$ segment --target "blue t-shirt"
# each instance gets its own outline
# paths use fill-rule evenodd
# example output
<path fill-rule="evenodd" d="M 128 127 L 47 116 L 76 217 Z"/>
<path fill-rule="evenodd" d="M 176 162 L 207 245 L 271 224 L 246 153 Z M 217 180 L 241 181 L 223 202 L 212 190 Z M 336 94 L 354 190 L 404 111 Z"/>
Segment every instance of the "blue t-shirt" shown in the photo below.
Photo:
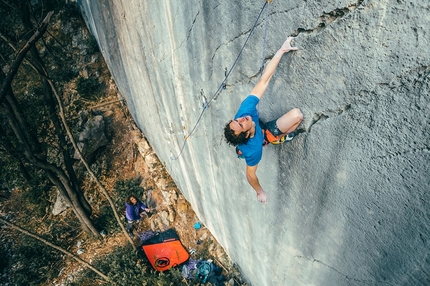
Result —
<path fill-rule="evenodd" d="M 261 128 L 259 124 L 259 117 L 257 109 L 257 105 L 260 100 L 257 96 L 253 95 L 249 95 L 241 104 L 237 113 L 234 118 L 235 119 L 246 116 L 251 116 L 256 128 L 255 133 L 253 138 L 250 138 L 246 144 L 239 144 L 238 146 L 239 150 L 243 153 L 247 166 L 253 166 L 257 165 L 260 161 L 262 157 L 262 148 L 264 137 Z"/>

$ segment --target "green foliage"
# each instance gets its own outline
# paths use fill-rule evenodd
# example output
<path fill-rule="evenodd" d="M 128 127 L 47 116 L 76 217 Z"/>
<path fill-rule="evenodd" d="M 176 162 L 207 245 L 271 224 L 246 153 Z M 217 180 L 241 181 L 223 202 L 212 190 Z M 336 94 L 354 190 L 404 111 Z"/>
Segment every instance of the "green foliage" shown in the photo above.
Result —
<path fill-rule="evenodd" d="M 23 184 L 25 180 L 24 179 L 20 173 L 20 172 L 17 160 L 5 152 L 1 152 L 0 155 L 0 170 L 1 178 L 0 183 L 5 183 L 13 187 L 17 185 Z M 1 140 L 0 143 L 1 145 Z"/>
<path fill-rule="evenodd" d="M 68 67 L 69 68 L 64 67 L 66 68 L 61 68 L 57 71 L 55 71 L 52 73 L 52 77 L 55 78 L 56 81 L 61 82 L 68 82 L 74 79 L 78 74 L 78 72 Z"/>
<path fill-rule="evenodd" d="M 49 204 L 50 204 L 49 199 L 49 192 L 50 187 L 48 181 L 44 178 L 35 177 L 29 185 L 29 188 L 25 191 L 21 197 L 23 201 L 28 202 L 28 206 L 32 205 L 31 213 L 35 216 L 40 217 L 44 215 Z"/>
<path fill-rule="evenodd" d="M 117 221 L 112 210 L 110 206 L 106 205 L 104 205 L 100 207 L 100 213 L 98 218 L 96 219 L 95 224 L 96 225 L 98 229 L 102 229 L 107 231 L 109 233 L 117 233 L 121 231 L 121 229 L 117 222 Z M 121 210 L 119 214 L 121 218 Z"/>
<path fill-rule="evenodd" d="M 73 242 L 75 238 L 79 236 L 82 230 L 81 226 L 78 220 L 70 216 L 64 217 L 60 222 L 58 217 L 47 216 L 43 222 L 50 226 L 49 233 L 40 234 L 40 236 L 47 240 L 52 242 L 61 247 L 65 249 L 70 249 L 72 240 Z M 87 240 L 90 241 L 93 237 L 88 237 Z"/>
<path fill-rule="evenodd" d="M 129 246 L 125 247 L 116 247 L 108 256 L 101 258 L 94 262 L 93 266 L 109 277 L 110 280 L 109 285 L 150 286 L 183 285 L 195 285 L 192 281 L 184 282 L 179 268 L 174 268 L 169 271 L 160 273 L 153 270 L 150 265 L 147 259 L 140 255 Z M 94 284 L 94 280 L 100 278 L 97 274 L 89 270 L 84 271 L 76 281 L 70 284 L 74 286 L 83 285 L 90 285 Z"/>
<path fill-rule="evenodd" d="M 90 34 L 85 40 L 84 44 L 87 46 L 87 49 L 86 49 L 89 54 L 93 54 L 99 52 L 99 47 L 97 42 L 95 38 Z"/>
<path fill-rule="evenodd" d="M 139 185 L 140 181 L 139 177 L 134 179 L 122 180 L 117 181 L 115 185 L 115 203 L 116 207 L 119 207 L 124 208 L 124 203 L 126 199 L 129 195 L 134 195 L 138 198 L 141 199 L 143 196 L 144 192 L 144 188 Z"/>
<path fill-rule="evenodd" d="M 138 198 L 142 198 L 144 192 L 144 188 L 139 185 L 140 181 L 137 177 L 136 179 L 121 180 L 117 181 L 115 185 L 115 194 L 112 198 L 114 202 L 115 207 L 119 214 L 122 219 L 126 217 L 123 215 L 125 207 L 125 201 L 128 196 L 132 194 Z M 117 222 L 111 209 L 109 205 L 105 205 L 100 207 L 100 213 L 95 223 L 100 229 L 104 229 L 110 233 L 117 233 L 121 230 Z"/>
<path fill-rule="evenodd" d="M 65 18 L 63 19 L 70 19 L 72 18 L 81 19 L 82 17 L 81 13 L 79 9 L 78 4 L 71 1 L 69 1 L 64 4 L 65 6 L 62 10 L 62 14 L 61 16 Z"/>
<path fill-rule="evenodd" d="M 27 167 L 27 170 L 30 174 L 29 182 L 23 178 L 19 168 L 15 163 L 17 162 L 4 161 L 2 160 L 9 159 L 5 156 L 0 159 L 0 174 L 2 174 L 2 181 L 8 185 L 10 189 L 17 187 L 22 192 L 15 192 L 14 202 L 7 205 L 12 212 L 17 211 L 18 209 L 14 208 L 15 205 L 19 205 L 19 211 L 25 213 L 31 213 L 33 217 L 40 217 L 46 215 L 46 210 L 50 204 L 49 199 L 51 185 L 45 175 L 40 172 L 33 172 L 32 167 Z M 25 216 L 26 219 L 29 216 Z"/>
<path fill-rule="evenodd" d="M 10 256 L 9 260 L 9 264 L 13 266 L 14 270 L 13 281 L 15 284 L 12 285 L 40 285 L 44 282 L 57 276 L 60 268 L 58 261 L 61 261 L 61 253 L 34 239 L 26 236 L 23 236 L 21 240 L 13 250 L 13 255 Z"/>
<path fill-rule="evenodd" d="M 99 82 L 95 79 L 90 77 L 86 79 L 82 77 L 79 77 L 76 82 L 76 87 L 78 94 L 85 99 L 90 100 L 95 100 L 100 94 L 101 90 L 101 86 Z"/>
<path fill-rule="evenodd" d="M 3 259 L 0 259 L 0 273 L 3 273 L 7 268 L 10 263 L 9 260 L 10 260 L 9 251 L 8 252 L 9 245 L 7 244 L 1 243 L 0 246 L 0 257 Z"/>
<path fill-rule="evenodd" d="M 46 128 L 49 124 L 49 115 L 44 98 L 44 87 L 36 80 L 40 78 L 37 76 L 33 78 L 28 74 L 23 80 L 14 82 L 14 85 L 19 106 L 20 111 L 27 124 L 29 131 L 32 135 L 37 135 L 41 138 L 52 137 L 50 128 Z M 43 145 L 44 140 L 39 140 Z"/>

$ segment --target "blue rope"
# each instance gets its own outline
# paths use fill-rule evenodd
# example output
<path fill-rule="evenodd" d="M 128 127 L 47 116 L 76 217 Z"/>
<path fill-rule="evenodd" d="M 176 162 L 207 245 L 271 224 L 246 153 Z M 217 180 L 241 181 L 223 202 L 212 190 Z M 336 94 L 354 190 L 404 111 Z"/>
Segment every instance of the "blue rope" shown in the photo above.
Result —
<path fill-rule="evenodd" d="M 266 45 L 266 39 L 268 24 L 268 15 L 270 6 L 270 2 L 267 2 L 267 6 L 268 4 L 266 11 L 265 23 L 264 36 L 263 46 L 262 53 L 262 64 L 260 70 L 260 76 L 261 78 L 264 68 L 265 53 Z"/>
<path fill-rule="evenodd" d="M 181 155 L 182 154 L 188 139 L 195 131 L 204 113 L 209 106 L 210 106 L 214 99 L 220 92 L 226 84 L 227 79 L 235 66 L 237 63 L 248 41 L 254 30 L 263 11 L 266 6 L 267 2 L 266 1 L 261 9 L 259 14 L 253 26 L 250 31 L 250 32 L 237 57 L 229 71 L 226 74 L 224 79 L 214 94 L 206 104 L 203 108 L 203 109 L 196 123 L 189 134 L 184 138 L 184 142 L 180 152 L 178 156 L 174 157 L 173 156 L 169 159 L 173 160 L 177 160 Z"/>

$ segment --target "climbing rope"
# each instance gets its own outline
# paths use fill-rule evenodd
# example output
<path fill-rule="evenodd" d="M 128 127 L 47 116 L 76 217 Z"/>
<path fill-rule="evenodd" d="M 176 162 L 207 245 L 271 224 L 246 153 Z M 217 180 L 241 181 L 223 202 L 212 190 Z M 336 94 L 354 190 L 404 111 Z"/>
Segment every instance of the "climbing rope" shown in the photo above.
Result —
<path fill-rule="evenodd" d="M 202 117 L 206 110 L 212 103 L 221 91 L 223 89 L 225 89 L 227 79 L 238 61 L 244 49 L 258 22 L 258 21 L 266 6 L 270 2 L 273 0 L 266 0 L 258 15 L 257 19 L 255 20 L 254 24 L 249 33 L 249 34 L 239 52 L 239 53 L 230 69 L 225 75 L 224 79 L 209 101 L 208 101 L 203 105 L 203 109 L 198 118 L 196 123 L 189 134 L 184 138 L 184 142 L 178 156 L 174 157 L 171 150 L 171 160 L 177 160 L 182 154 L 188 139 L 195 131 Z M 264 47 L 266 43 L 266 32 L 265 30 L 264 41 Z M 267 20 L 266 22 L 266 29 L 267 27 Z M 264 58 L 263 59 L 263 66 L 264 64 Z M 266 16 L 267 18 L 267 13 Z M 264 57 L 264 53 L 263 56 Z"/>
<path fill-rule="evenodd" d="M 270 5 L 271 0 L 268 3 L 266 0 L 267 5 L 266 14 L 265 25 L 264 34 L 264 38 L 262 52 L 262 63 L 260 69 L 260 76 L 261 78 L 264 68 L 265 53 L 266 45 L 266 39 L 268 23 L 268 18 Z"/>

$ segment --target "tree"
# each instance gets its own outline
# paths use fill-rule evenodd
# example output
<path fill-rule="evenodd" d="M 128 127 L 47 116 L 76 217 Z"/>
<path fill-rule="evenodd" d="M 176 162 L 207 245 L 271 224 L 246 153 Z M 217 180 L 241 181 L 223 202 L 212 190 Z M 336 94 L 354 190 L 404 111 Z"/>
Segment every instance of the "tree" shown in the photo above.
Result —
<path fill-rule="evenodd" d="M 98 232 L 90 218 L 91 208 L 80 190 L 79 183 L 73 167 L 69 149 L 64 132 L 68 135 L 69 139 L 91 177 L 96 183 L 109 202 L 118 223 L 128 238 L 130 243 L 134 245 L 127 233 L 116 210 L 112 200 L 104 187 L 92 171 L 77 147 L 67 123 L 62 100 L 58 94 L 56 86 L 50 77 L 43 61 L 35 44 L 35 35 L 29 37 L 34 29 L 31 20 L 30 7 L 28 1 L 20 0 L 17 4 L 24 28 L 22 37 L 28 41 L 24 48 L 18 54 L 17 60 L 12 64 L 14 68 L 6 75 L 1 74 L 2 88 L 5 92 L 6 101 L 0 105 L 0 111 L 5 117 L 12 132 L 8 133 L 14 135 L 14 141 L 4 137 L 4 149 L 10 154 L 24 154 L 18 158 L 18 163 L 24 158 L 34 166 L 44 171 L 49 179 L 57 188 L 67 202 L 72 208 L 84 229 L 98 236 Z M 46 142 L 40 141 L 23 114 L 16 97 L 12 90 L 11 82 L 13 78 L 10 74 L 15 73 L 19 66 L 16 62 L 24 59 L 21 55 L 22 51 L 29 52 L 31 56 L 24 60 L 40 77 L 42 84 L 43 103 L 48 109 L 50 124 L 57 140 L 55 144 L 62 154 L 61 167 L 51 161 L 41 146 Z M 12 40 L 1 33 L 1 37 L 13 51 L 17 51 Z M 19 165 L 23 172 L 24 177 L 26 169 Z M 15 146 L 7 143 L 10 141 L 16 142 Z M 0 92 L 0 104 L 2 95 Z M 43 23 L 48 22 L 46 18 Z"/>
<path fill-rule="evenodd" d="M 8 129 L 2 139 L 2 144 L 5 150 L 10 154 L 22 154 L 18 160 L 24 159 L 35 167 L 43 170 L 53 185 L 55 185 L 59 191 L 72 208 L 84 229 L 97 237 L 99 234 L 90 217 L 91 213 L 91 208 L 80 190 L 77 178 L 73 168 L 66 140 L 63 134 L 63 129 L 56 114 L 56 102 L 53 98 L 52 94 L 51 85 L 45 77 L 41 78 L 43 86 L 43 99 L 45 104 L 48 108 L 48 118 L 42 116 L 43 124 L 38 123 L 41 126 L 54 126 L 53 130 L 58 140 L 56 140 L 55 147 L 60 150 L 63 158 L 62 163 L 63 167 L 56 164 L 47 156 L 47 149 L 43 150 L 42 145 L 46 145 L 46 141 L 42 142 L 36 135 L 37 131 L 31 128 L 20 107 L 17 99 L 13 91 L 12 82 L 16 75 L 27 53 L 30 52 L 32 58 L 27 60 L 34 69 L 40 74 L 47 76 L 46 68 L 35 46 L 36 41 L 41 38 L 48 25 L 49 20 L 53 13 L 50 11 L 32 36 L 30 32 L 34 30 L 31 24 L 28 2 L 23 1 L 16 3 L 20 8 L 22 19 L 24 29 L 22 33 L 22 37 L 26 42 L 24 46 L 19 50 L 16 58 L 9 67 L 7 74 L 0 73 L 1 86 L 0 93 L 0 112 L 3 117 L 3 129 Z M 2 38 L 7 40 L 7 45 L 15 50 L 12 43 L 12 39 L 8 39 L 7 35 L 2 34 Z M 48 134 L 45 130 L 42 134 Z M 50 121 L 46 123 L 46 118 Z"/>

